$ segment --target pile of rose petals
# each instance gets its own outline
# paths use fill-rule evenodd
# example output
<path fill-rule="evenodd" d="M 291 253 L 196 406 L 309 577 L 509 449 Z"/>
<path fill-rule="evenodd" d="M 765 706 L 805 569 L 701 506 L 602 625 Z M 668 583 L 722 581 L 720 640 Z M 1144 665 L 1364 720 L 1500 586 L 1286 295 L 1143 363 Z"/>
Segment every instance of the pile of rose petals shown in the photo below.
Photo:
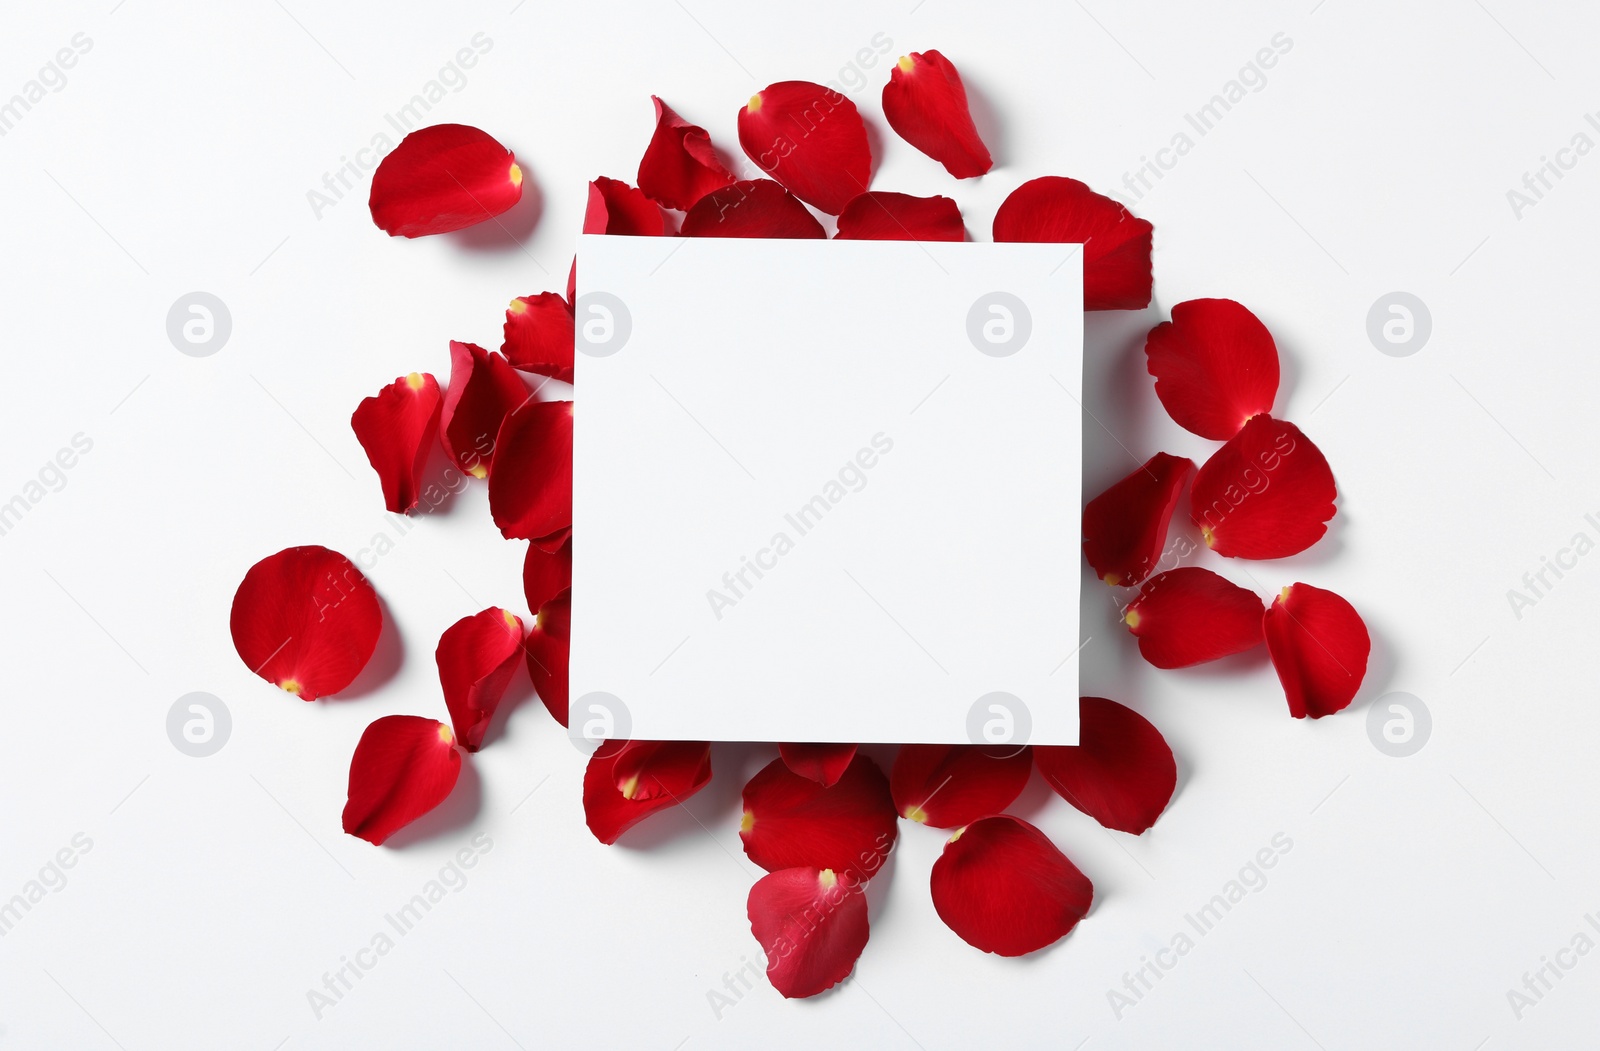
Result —
<path fill-rule="evenodd" d="M 901 820 L 952 831 L 930 875 L 935 911 L 957 936 L 983 951 L 1014 957 L 1059 941 L 1090 911 L 1091 881 L 1034 825 L 1005 813 L 1037 770 L 1063 799 L 1107 828 L 1138 835 L 1155 823 L 1176 790 L 1176 760 L 1159 731 L 1138 713 L 1109 699 L 1084 697 L 1077 746 L 901 745 L 888 773 L 854 745 L 790 743 L 744 786 L 739 835 L 749 859 L 768 872 L 750 890 L 746 910 L 773 984 L 784 996 L 813 996 L 846 978 L 870 937 L 865 887 L 893 851 Z M 458 780 L 463 756 L 490 744 L 496 711 L 522 665 L 551 716 L 566 725 L 571 586 L 572 402 L 539 397 L 548 379 L 572 383 L 574 367 L 573 277 L 566 288 L 511 298 L 498 351 L 452 340 L 448 383 L 411 371 L 360 402 L 350 419 L 391 513 L 438 506 L 440 485 L 423 477 L 436 442 L 458 478 L 485 479 L 492 519 L 506 538 L 528 541 L 522 582 L 530 618 L 496 607 L 465 615 L 442 634 L 435 650 L 446 722 L 423 716 L 388 715 L 367 726 L 352 755 L 343 824 L 348 833 L 377 844 L 444 801 Z M 1189 515 L 1217 556 L 1280 559 L 1316 543 L 1334 513 L 1335 485 L 1324 456 L 1294 425 L 1270 416 L 1280 379 L 1276 347 L 1266 327 L 1242 305 L 1222 299 L 1182 302 L 1149 335 L 1145 350 L 1157 397 L 1180 425 L 1222 445 L 1203 466 L 1162 452 L 1086 504 L 1083 550 L 1096 575 L 1117 588 L 1141 587 L 1124 616 L 1150 664 L 1176 669 L 1266 645 L 1295 717 L 1320 717 L 1349 705 L 1363 677 L 1369 646 L 1365 625 L 1344 598 L 1304 583 L 1287 587 L 1271 604 L 1205 568 L 1164 565 L 1169 524 L 1188 486 Z M 642 236 L 827 237 L 814 209 L 836 217 L 837 238 L 963 240 L 966 232 L 955 200 L 869 189 L 873 164 L 866 126 L 851 100 L 819 84 L 787 80 L 757 92 L 737 114 L 738 145 L 767 178 L 740 179 L 723 163 L 707 132 L 652 96 L 656 122 L 633 185 L 603 176 L 590 183 L 583 232 Z M 307 702 L 348 688 L 376 648 L 384 613 L 372 586 L 347 558 L 321 547 L 292 547 L 251 567 L 236 593 L 230 626 L 240 658 L 258 676 Z M 381 162 L 370 189 L 373 221 L 389 234 L 410 237 L 453 231 L 501 215 L 521 199 L 522 173 L 510 151 L 477 128 L 447 124 L 415 131 Z M 1045 176 L 1021 184 L 994 216 L 994 240 L 1083 243 L 1086 309 L 1144 309 L 1150 303 L 1152 226 L 1075 179 Z M 705 742 L 606 741 L 590 758 L 581 789 L 587 826 L 603 844 L 698 792 L 712 777 L 712 746 Z M 960 73 L 941 53 L 933 50 L 900 58 L 883 90 L 883 111 L 893 131 L 959 179 L 983 176 L 993 162 L 971 118 Z"/>

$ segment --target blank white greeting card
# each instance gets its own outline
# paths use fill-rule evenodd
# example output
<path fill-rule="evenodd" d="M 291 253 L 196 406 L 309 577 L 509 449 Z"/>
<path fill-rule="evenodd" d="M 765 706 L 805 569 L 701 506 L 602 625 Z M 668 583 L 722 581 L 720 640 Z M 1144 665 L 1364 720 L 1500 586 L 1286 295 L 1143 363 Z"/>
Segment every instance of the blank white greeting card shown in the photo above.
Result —
<path fill-rule="evenodd" d="M 1077 740 L 1077 666 L 1064 660 L 1078 647 L 1082 339 L 1081 250 L 1075 245 L 583 236 L 577 263 L 571 720 L 574 735 L 659 740 L 1071 744 Z"/>

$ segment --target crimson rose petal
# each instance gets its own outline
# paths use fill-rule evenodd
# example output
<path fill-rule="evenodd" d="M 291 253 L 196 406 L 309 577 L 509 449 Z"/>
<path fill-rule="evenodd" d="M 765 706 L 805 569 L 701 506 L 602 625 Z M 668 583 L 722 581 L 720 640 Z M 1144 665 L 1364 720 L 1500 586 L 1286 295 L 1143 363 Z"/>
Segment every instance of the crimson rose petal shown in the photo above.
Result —
<path fill-rule="evenodd" d="M 489 723 L 519 663 L 523 635 L 521 620 L 507 610 L 491 608 L 458 621 L 443 633 L 436 649 L 436 660 L 441 684 L 457 738 L 467 751 L 474 752 L 480 748 Z"/>
<path fill-rule="evenodd" d="M 868 191 L 852 199 L 839 216 L 836 237 L 840 239 L 861 239 L 939 241 L 963 241 L 965 234 L 961 214 L 955 202 L 947 197 L 937 196 L 925 198 L 885 191 Z"/>
<path fill-rule="evenodd" d="M 531 542 L 525 557 L 523 572 L 523 582 L 528 608 L 538 610 L 561 593 L 571 587 L 572 571 L 572 556 L 569 531 L 563 532 L 563 543 L 553 551 L 549 551 Z"/>
<path fill-rule="evenodd" d="M 556 292 L 514 298 L 507 308 L 503 331 L 502 352 L 512 368 L 551 377 L 570 384 L 574 375 L 575 330 L 572 309 L 567 300 Z"/>
<path fill-rule="evenodd" d="M 506 212 L 521 199 L 523 174 L 512 153 L 485 132 L 467 125 L 445 124 L 421 128 L 409 134 L 382 159 L 373 177 L 368 206 L 375 224 L 392 236 L 414 237 L 462 229 Z"/>
<path fill-rule="evenodd" d="M 568 717 L 571 593 L 569 588 L 539 607 L 532 629 L 524 642 L 530 677 L 541 700 L 553 717 L 564 727 L 568 725 Z"/>
<path fill-rule="evenodd" d="M 1185 481 L 1194 467 L 1191 460 L 1161 452 L 1086 504 L 1083 519 L 1083 546 L 1086 559 L 1098 577 L 1111 586 L 1134 586 L 1152 572 L 1160 561 L 1170 520 Z"/>
<path fill-rule="evenodd" d="M 1344 709 L 1356 695 L 1366 672 L 1371 646 L 1368 631 L 1358 612 L 1342 596 L 1301 582 L 1284 589 L 1264 615 L 1263 626 L 1269 654 L 1286 695 L 1292 716 L 1318 718 Z"/>
<path fill-rule="evenodd" d="M 1004 956 L 1018 956 L 1041 949 L 1065 936 L 1089 910 L 1093 896 L 1092 884 L 1043 833 L 1026 821 L 1007 815 L 985 817 L 955 831 L 932 869 L 931 882 L 932 900 L 941 919 L 961 938 L 977 948 Z"/>
<path fill-rule="evenodd" d="M 420 479 L 438 429 L 442 400 L 439 385 L 432 375 L 412 372 L 382 388 L 377 395 L 363 399 L 351 417 L 351 426 L 380 480 L 387 511 L 404 514 L 415 507 L 420 495 Z"/>
<path fill-rule="evenodd" d="M 1153 666 L 1166 669 L 1181 668 L 1249 650 L 1262 642 L 1263 602 L 1255 592 L 1237 585 L 1209 570 L 1198 567 L 1182 567 L 1151 577 L 1127 608 L 1124 619 L 1132 634 L 1138 638 L 1141 655 Z"/>
<path fill-rule="evenodd" d="M 868 909 L 861 883 L 840 878 L 833 870 L 796 866 L 764 875 L 750 890 L 746 907 L 753 935 L 761 945 L 767 961 L 767 975 L 774 988 L 787 998 L 809 997 L 834 986 L 849 974 L 869 938 Z"/>
<path fill-rule="evenodd" d="M 766 238 L 826 238 L 825 229 L 795 196 L 774 181 L 762 179 L 736 182 L 709 193 L 686 212 L 680 233 L 684 236 Z"/>
<path fill-rule="evenodd" d="M 1026 785 L 1033 767 L 1027 748 L 997 748 L 973 745 L 907 745 L 901 745 L 891 772 L 891 789 L 897 811 L 906 819 L 940 828 L 953 828 L 1002 811 L 1014 801 Z"/>
<path fill-rule="evenodd" d="M 230 629 L 237 653 L 253 673 L 308 702 L 341 691 L 351 684 L 374 652 L 382 629 L 382 616 L 375 590 L 357 568 L 344 556 L 319 545 L 288 548 L 253 564 L 236 591 L 231 610 Z"/>
<path fill-rule="evenodd" d="M 539 402 L 530 400 L 506 417 L 495 443 L 504 455 L 495 461 L 489 477 L 489 503 L 495 523 L 507 538 L 534 539 L 571 527 L 572 518 L 572 401 Z"/>
<path fill-rule="evenodd" d="M 583 799 L 587 825 L 601 843 L 611 844 L 628 829 L 651 814 L 678 804 L 707 784 L 711 776 L 709 742 L 644 742 L 634 741 L 617 748 L 604 744 L 590 759 L 584 776 Z"/>
<path fill-rule="evenodd" d="M 856 754 L 857 744 L 779 744 L 780 757 L 792 772 L 827 787 L 834 785 L 844 773 Z"/>
<path fill-rule="evenodd" d="M 718 159 L 707 132 L 702 128 L 685 121 L 659 98 L 652 96 L 656 114 L 655 131 L 639 166 L 638 189 L 665 207 L 686 211 L 705 194 L 734 181 L 734 177 Z"/>
<path fill-rule="evenodd" d="M 1219 441 L 1231 440 L 1252 416 L 1270 412 L 1279 386 L 1279 357 L 1271 334 L 1255 315 L 1242 305 L 1229 299 L 1197 299 L 1177 304 L 1172 310 L 1172 319 L 1153 327 L 1146 340 L 1147 369 L 1156 379 L 1155 390 L 1162 404 L 1179 425 L 1203 437 Z"/>
<path fill-rule="evenodd" d="M 505 417 L 528 398 L 527 390 L 521 378 L 504 358 L 474 344 L 451 341 L 451 380 L 442 405 L 440 434 L 446 452 L 459 468 L 477 478 L 486 478 L 492 461 L 496 436 Z"/>
<path fill-rule="evenodd" d="M 645 194 L 623 182 L 605 177 L 598 177 L 590 183 L 588 202 L 582 232 L 588 234 L 638 235 L 661 236 L 665 230 L 663 217 L 659 207 Z"/>
<path fill-rule="evenodd" d="M 993 237 L 996 242 L 1083 242 L 1084 304 L 1085 310 L 1142 309 L 1150 304 L 1152 285 L 1152 224 L 1136 217 L 1117 201 L 1094 192 L 1080 181 L 1060 177 L 1041 177 L 1025 183 L 1004 200 L 993 221 Z"/>
<path fill-rule="evenodd" d="M 740 835 L 748 857 L 769 872 L 801 865 L 833 869 L 843 878 L 867 880 L 885 860 L 897 836 L 897 816 L 887 780 L 873 761 L 858 753 L 835 784 L 827 787 L 791 771 L 781 759 L 775 760 L 749 780 L 743 791 L 744 810 Z"/>
<path fill-rule="evenodd" d="M 865 127 L 854 103 L 837 91 L 811 82 L 787 81 L 773 84 L 752 97 L 738 115 L 738 135 L 742 149 L 762 170 L 793 192 L 795 196 L 829 214 L 838 215 L 851 199 L 868 188 L 871 158 Z"/>
<path fill-rule="evenodd" d="M 437 720 L 414 716 L 392 715 L 375 720 L 362 734 L 351 761 L 347 802 L 342 817 L 344 831 L 379 846 L 393 833 L 436 807 L 450 794 L 459 776 L 461 762 L 450 727 Z"/>
<path fill-rule="evenodd" d="M 1198 470 L 1191 492 L 1191 516 L 1209 545 L 1218 555 L 1255 559 L 1283 558 L 1305 550 L 1326 534 L 1326 523 L 1335 513 L 1336 484 L 1324 455 L 1294 424 L 1262 414 L 1254 417 Z"/>
<path fill-rule="evenodd" d="M 958 180 L 983 175 L 992 168 L 992 159 L 971 118 L 965 89 L 958 71 L 937 49 L 900 57 L 881 96 L 884 115 L 891 127 L 907 142 L 943 165 Z"/>
<path fill-rule="evenodd" d="M 1104 698 L 1083 697 L 1080 706 L 1079 744 L 1075 746 L 1034 746 L 1034 760 L 1045 779 L 1064 799 L 1108 828 L 1138 835 L 1150 827 L 1169 803 L 1176 786 L 1176 763 L 1169 745 L 1153 725 L 1132 709 Z"/>

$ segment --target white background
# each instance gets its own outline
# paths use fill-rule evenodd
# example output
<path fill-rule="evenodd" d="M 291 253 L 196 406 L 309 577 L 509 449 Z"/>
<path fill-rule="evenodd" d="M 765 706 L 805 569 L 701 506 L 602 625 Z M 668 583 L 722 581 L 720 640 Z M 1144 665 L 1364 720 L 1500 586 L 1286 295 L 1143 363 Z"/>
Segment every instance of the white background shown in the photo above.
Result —
<path fill-rule="evenodd" d="M 967 1046 L 1457 1048 L 1576 1046 L 1592 1039 L 1600 957 L 1591 952 L 1518 1019 L 1506 992 L 1565 946 L 1600 903 L 1594 650 L 1600 555 L 1586 558 L 1518 620 L 1506 595 L 1600 510 L 1592 432 L 1595 160 L 1587 157 L 1520 217 L 1505 193 L 1575 136 L 1600 100 L 1599 13 L 1582 5 L 1305 0 L 1297 4 L 801 4 L 752 3 L 344 5 L 104 2 L 7 7 L 0 39 L 0 96 L 9 96 L 81 30 L 94 48 L 0 143 L 6 387 L 0 437 L 0 499 L 8 499 L 81 430 L 94 450 L 0 542 L 8 732 L 0 738 L 0 895 L 10 896 L 80 831 L 94 843 L 69 877 L 0 941 L 0 1046 L 94 1048 Z M 392 525 L 346 421 L 359 398 L 407 370 L 446 371 L 449 337 L 495 345 L 509 297 L 562 286 L 591 176 L 633 177 L 658 92 L 728 148 L 743 100 L 774 79 L 833 79 L 881 32 L 896 53 L 942 47 L 965 72 L 997 170 L 959 186 L 880 124 L 881 63 L 852 95 L 880 133 L 875 188 L 954 195 L 980 238 L 1005 194 L 1027 176 L 1065 173 L 1113 189 L 1281 31 L 1293 50 L 1134 207 L 1156 225 L 1157 304 L 1150 312 L 1090 318 L 1088 364 L 1085 491 L 1092 494 L 1158 448 L 1202 458 L 1212 448 L 1166 421 L 1142 371 L 1141 336 L 1175 301 L 1220 293 L 1250 304 L 1277 335 L 1286 366 L 1279 406 L 1328 454 L 1342 491 L 1331 536 L 1299 559 L 1221 568 L 1264 592 L 1303 579 L 1351 597 L 1376 637 L 1369 680 L 1351 711 L 1312 724 L 1293 721 L 1260 654 L 1181 674 L 1143 667 L 1102 591 L 1086 589 L 1082 686 L 1134 705 L 1160 725 L 1180 757 L 1177 800 L 1147 836 L 1108 834 L 1033 783 L 1019 803 L 1096 882 L 1094 911 L 1061 945 L 1009 962 L 969 949 L 938 922 L 925 887 L 943 835 L 912 827 L 871 891 L 873 935 L 852 980 L 831 995 L 789 1004 L 762 983 L 716 1018 L 706 994 L 755 955 L 742 904 L 756 873 L 737 845 L 738 790 L 769 750 L 720 748 L 709 788 L 610 849 L 594 843 L 580 820 L 581 756 L 536 703 L 519 703 L 444 812 L 380 851 L 339 832 L 347 760 L 362 727 L 382 713 L 443 714 L 430 651 L 444 626 L 492 603 L 520 608 L 520 546 L 499 540 L 479 486 L 396 542 L 369 572 L 397 629 L 359 690 L 335 702 L 301 705 L 247 674 L 227 637 L 228 601 L 248 564 L 290 543 L 323 543 L 354 555 Z M 516 150 L 534 192 L 504 226 L 408 244 L 381 236 L 367 219 L 364 184 L 316 218 L 305 196 L 480 31 L 494 46 L 431 117 L 481 124 Z M 477 832 L 493 840 L 461 892 L 452 894 L 318 1022 L 305 996 Z M 1106 997 L 1279 832 L 1294 845 L 1253 892 L 1119 1020 Z M 194 689 L 218 694 L 233 713 L 233 738 L 212 758 L 185 757 L 166 738 L 166 710 Z M 1421 296 L 1433 314 L 1432 340 L 1411 358 L 1381 355 L 1365 335 L 1368 307 L 1397 288 Z M 1372 699 L 1400 689 L 1424 699 L 1435 725 L 1420 753 L 1398 760 L 1374 748 L 1364 723 Z M 215 357 L 181 356 L 164 332 L 170 304 L 199 288 L 228 303 L 235 331 Z"/>

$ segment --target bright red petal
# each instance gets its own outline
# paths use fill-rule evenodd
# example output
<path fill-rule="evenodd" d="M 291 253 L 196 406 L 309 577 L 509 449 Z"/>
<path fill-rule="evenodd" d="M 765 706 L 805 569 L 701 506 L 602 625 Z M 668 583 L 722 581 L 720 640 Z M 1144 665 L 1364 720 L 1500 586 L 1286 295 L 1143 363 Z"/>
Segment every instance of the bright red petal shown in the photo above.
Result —
<path fill-rule="evenodd" d="M 1108 828 L 1139 835 L 1151 826 L 1169 803 L 1176 786 L 1176 763 L 1169 745 L 1153 725 L 1136 712 L 1111 700 L 1084 696 L 1080 706 L 1079 744 L 1075 746 L 1034 746 L 1035 763 L 1046 780 L 1064 799 Z"/>
<path fill-rule="evenodd" d="M 530 677 L 541 700 L 554 718 L 565 728 L 568 721 L 570 634 L 570 605 L 571 589 L 560 593 L 539 608 L 533 627 L 524 643 Z"/>
<path fill-rule="evenodd" d="M 527 388 L 517 373 L 504 358 L 474 344 L 452 341 L 450 345 L 452 369 L 450 383 L 443 402 L 440 425 L 442 442 L 448 455 L 459 468 L 477 478 L 486 478 L 492 461 L 496 436 L 505 417 L 528 398 Z"/>
<path fill-rule="evenodd" d="M 521 199 L 523 175 L 511 152 L 483 131 L 466 125 L 442 124 L 411 131 L 380 163 L 373 177 L 368 204 L 375 224 L 392 236 L 416 237 L 461 229 L 497 216 L 513 207 Z"/>
<path fill-rule="evenodd" d="M 949 173 L 959 179 L 984 175 L 992 166 L 992 159 L 971 118 L 964 86 L 956 68 L 937 50 L 900 57 L 881 96 L 884 114 L 891 127 L 908 143 L 945 166 Z"/>
<path fill-rule="evenodd" d="M 750 860 L 770 871 L 799 866 L 828 868 L 857 881 L 871 878 L 887 857 L 897 836 L 897 817 L 888 783 L 875 763 L 858 753 L 834 785 L 827 787 L 791 771 L 781 759 L 774 760 L 745 785 L 741 838 Z"/>
<path fill-rule="evenodd" d="M 891 772 L 891 790 L 898 813 L 909 820 L 940 828 L 953 828 L 1002 811 L 1020 795 L 1031 774 L 1032 762 L 1027 748 L 1000 748 L 972 745 L 908 745 L 901 745 Z"/>
<path fill-rule="evenodd" d="M 495 443 L 504 455 L 497 459 L 489 478 L 490 509 L 495 522 L 507 538 L 534 539 L 570 527 L 572 520 L 572 401 L 537 402 L 529 401 L 506 417 Z"/>
<path fill-rule="evenodd" d="M 662 236 L 665 228 L 661 209 L 645 194 L 621 181 L 600 176 L 589 184 L 589 196 L 582 232 L 588 234 L 640 235 Z"/>
<path fill-rule="evenodd" d="M 1218 555 L 1255 559 L 1281 558 L 1300 553 L 1321 538 L 1335 512 L 1336 485 L 1330 469 L 1320 450 L 1293 424 L 1258 414 L 1199 469 L 1191 491 L 1191 516 L 1209 545 Z"/>
<path fill-rule="evenodd" d="M 575 330 L 572 309 L 567 300 L 557 293 L 547 292 L 513 299 L 506 310 L 501 351 L 513 368 L 554 378 L 568 383 L 572 382 L 574 371 Z"/>
<path fill-rule="evenodd" d="M 1041 177 L 1023 184 L 1002 203 L 994 218 L 993 235 L 996 242 L 1043 242 L 1084 243 L 1084 306 L 1085 310 L 1142 309 L 1150 304 L 1152 285 L 1151 256 L 1152 224 L 1134 216 L 1119 202 L 1091 191 L 1084 183 L 1061 177 Z"/>
<path fill-rule="evenodd" d="M 781 759 L 792 772 L 827 787 L 835 784 L 849 766 L 857 753 L 857 744 L 779 744 Z"/>
<path fill-rule="evenodd" d="M 1155 390 L 1164 407 L 1178 424 L 1203 437 L 1222 442 L 1233 438 L 1251 417 L 1271 411 L 1279 383 L 1279 357 L 1271 334 L 1255 315 L 1237 302 L 1225 299 L 1196 299 L 1173 306 L 1172 319 L 1153 328 L 1146 339 L 1147 369 L 1156 379 Z"/>
<path fill-rule="evenodd" d="M 680 232 L 683 236 L 816 239 L 827 237 L 824 228 L 796 197 L 772 180 L 738 181 L 710 192 L 686 213 Z"/>
<path fill-rule="evenodd" d="M 525 557 L 523 572 L 523 585 L 528 608 L 538 610 L 571 587 L 572 569 L 571 534 L 566 530 L 561 544 L 553 553 L 531 542 Z"/>
<path fill-rule="evenodd" d="M 343 831 L 379 846 L 396 831 L 438 806 L 451 792 L 459 776 L 461 761 L 450 728 L 437 720 L 414 716 L 394 715 L 378 719 L 365 729 L 352 756 L 347 803 L 343 812 Z"/>
<path fill-rule="evenodd" d="M 965 233 L 961 214 L 954 200 L 941 196 L 925 198 L 885 191 L 870 191 L 852 198 L 838 218 L 836 238 L 931 241 L 964 241 Z"/>
<path fill-rule="evenodd" d="M 1206 568 L 1184 567 L 1159 574 L 1147 580 L 1138 597 L 1128 604 L 1124 619 L 1133 635 L 1138 638 L 1141 655 L 1155 667 L 1169 669 L 1185 667 L 1249 650 L 1263 641 L 1261 621 L 1265 605 L 1254 591 L 1238 586 Z"/>
<path fill-rule="evenodd" d="M 590 759 L 584 776 L 583 799 L 587 825 L 601 843 L 613 844 L 623 832 L 651 814 L 676 805 L 702 788 L 711 779 L 710 746 L 705 742 L 635 742 L 617 748 L 601 747 Z"/>
<path fill-rule="evenodd" d="M 441 684 L 456 736 L 467 751 L 474 752 L 480 748 L 489 723 L 519 663 L 523 636 L 522 621 L 506 609 L 491 608 L 458 621 L 443 633 L 436 649 L 436 658 Z"/>
<path fill-rule="evenodd" d="M 1012 816 L 1002 815 L 981 818 L 953 834 L 932 869 L 931 888 L 934 905 L 942 920 L 961 938 L 982 951 L 1016 957 L 1042 948 L 1065 936 L 1089 910 L 1093 897 L 1093 885 L 1037 827 Z"/>
<path fill-rule="evenodd" d="M 1191 460 L 1158 452 L 1154 457 L 1086 504 L 1083 519 L 1083 546 L 1086 559 L 1098 577 L 1111 586 L 1134 586 L 1151 573 L 1160 562 L 1170 521 L 1183 485 L 1194 467 Z"/>
<path fill-rule="evenodd" d="M 769 981 L 785 998 L 809 997 L 834 986 L 850 973 L 869 938 L 868 909 L 861 883 L 839 878 L 832 870 L 798 866 L 773 872 L 761 878 L 749 892 L 747 907 L 752 932 L 764 951 Z"/>
<path fill-rule="evenodd" d="M 652 96 L 656 114 L 655 131 L 640 164 L 637 181 L 640 190 L 663 206 L 686 211 L 705 194 L 734 181 L 734 177 L 718 159 L 706 130 L 685 121 L 657 97 Z"/>
<path fill-rule="evenodd" d="M 253 673 L 306 701 L 337 693 L 349 686 L 374 653 L 383 625 L 377 594 L 361 572 L 343 555 L 318 545 L 287 548 L 251 566 L 234 596 L 229 625 L 237 653 Z"/>
<path fill-rule="evenodd" d="M 871 157 L 865 127 L 854 104 L 838 91 L 802 80 L 775 83 L 753 96 L 738 117 L 738 136 L 745 153 L 770 176 L 780 182 L 802 200 L 830 214 L 838 215 L 851 199 L 869 187 Z"/>
<path fill-rule="evenodd" d="M 412 373 L 382 388 L 377 395 L 363 399 L 351 417 L 351 425 L 380 481 L 387 510 L 394 513 L 408 513 L 417 503 L 420 495 L 421 477 L 438 429 L 442 402 L 440 387 L 432 375 Z"/>
<path fill-rule="evenodd" d="M 1366 672 L 1371 646 L 1367 627 L 1350 603 L 1335 593 L 1301 583 L 1285 588 L 1264 615 L 1263 626 L 1269 654 L 1287 697 L 1291 716 L 1319 718 L 1346 708 L 1357 693 Z"/>

